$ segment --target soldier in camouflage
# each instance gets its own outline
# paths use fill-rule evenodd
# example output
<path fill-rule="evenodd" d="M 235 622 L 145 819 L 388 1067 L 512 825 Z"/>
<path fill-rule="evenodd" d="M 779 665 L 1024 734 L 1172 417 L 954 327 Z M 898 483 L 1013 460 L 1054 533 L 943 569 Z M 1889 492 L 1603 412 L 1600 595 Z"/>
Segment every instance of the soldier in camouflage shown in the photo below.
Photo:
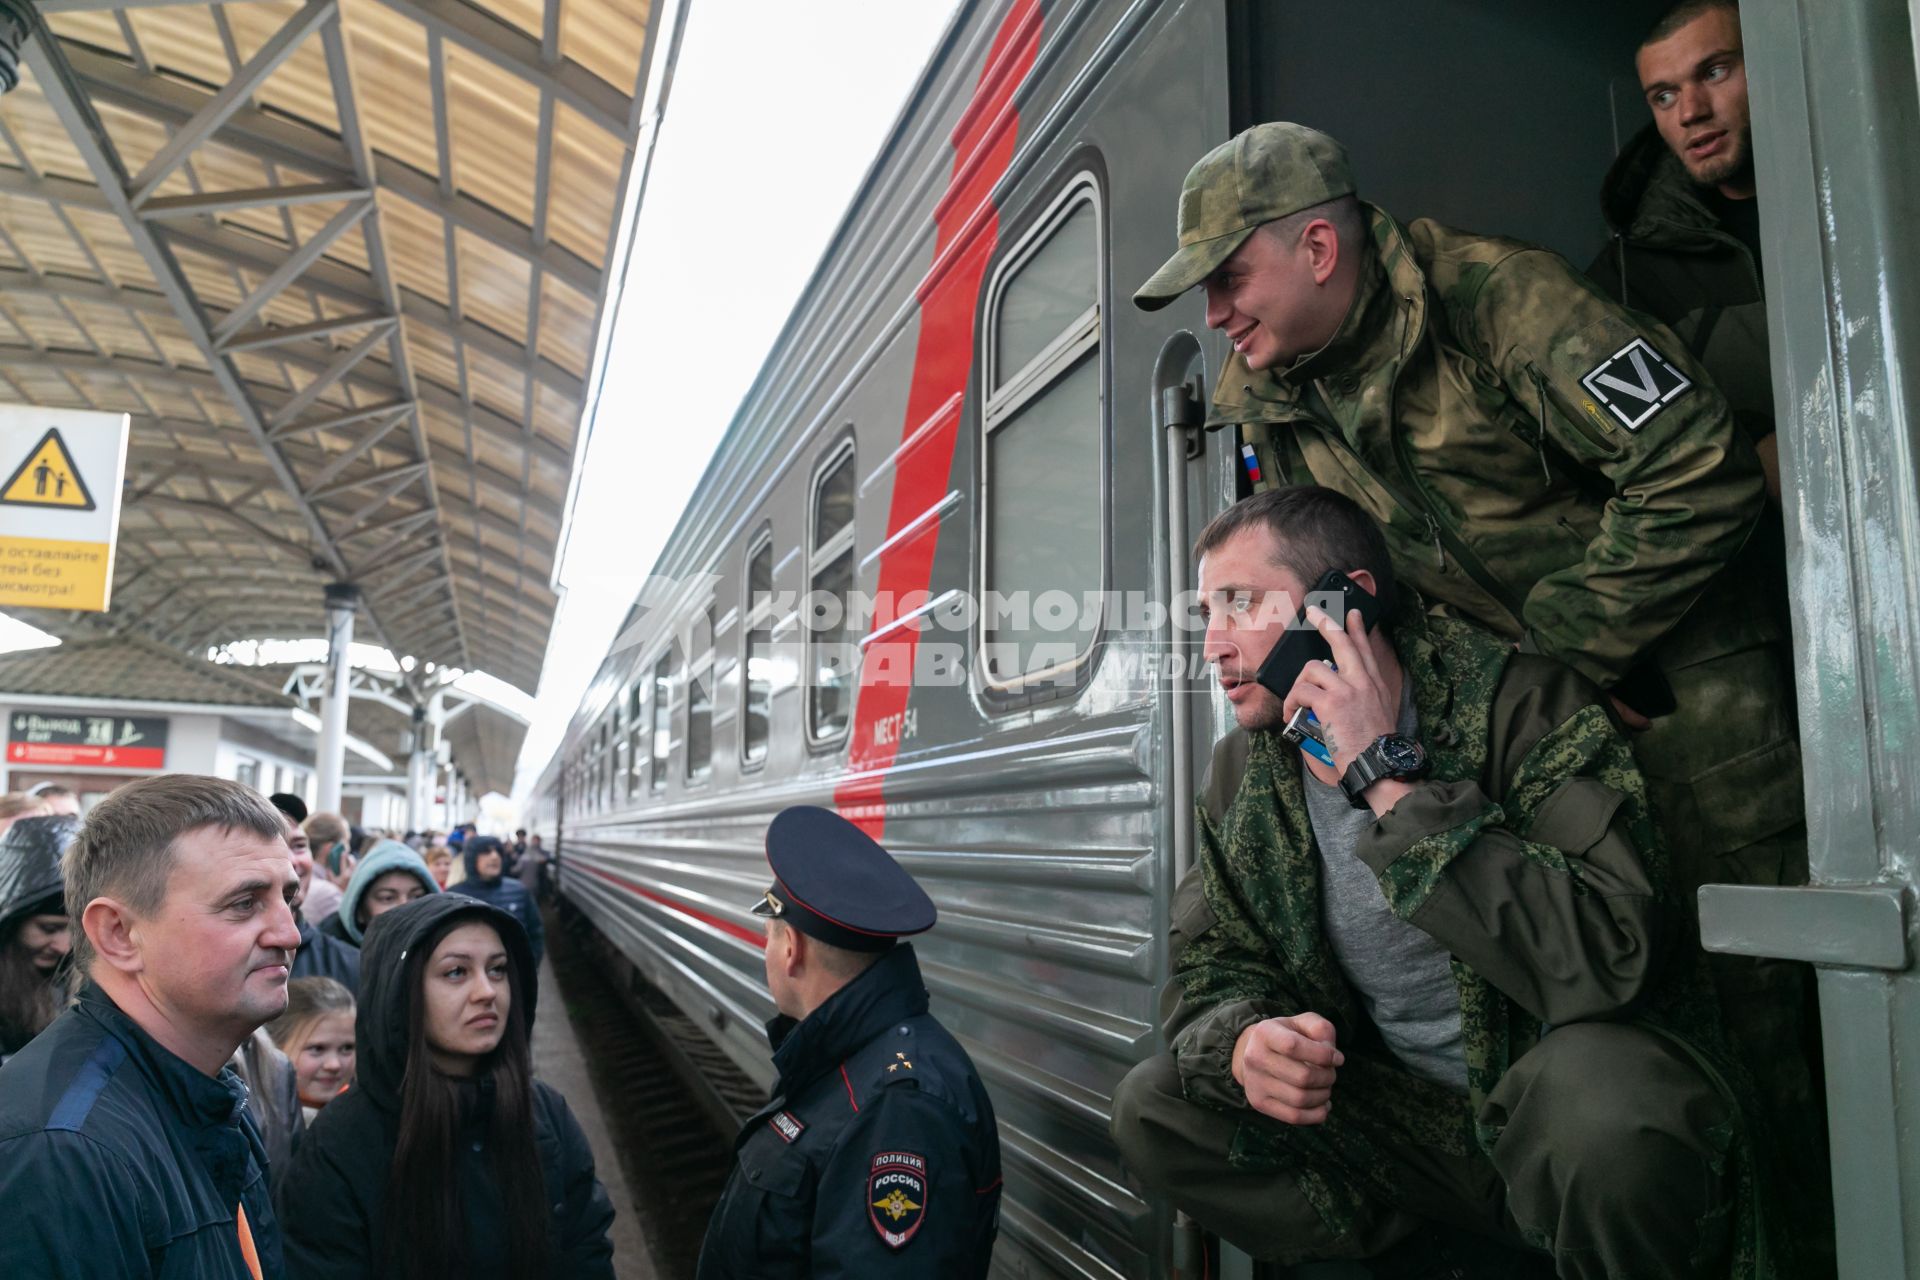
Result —
<path fill-rule="evenodd" d="M 1417 595 L 1398 587 L 1385 540 L 1357 504 L 1321 486 L 1273 489 L 1242 501 L 1211 523 L 1197 546 L 1207 648 L 1241 727 L 1218 744 L 1197 817 L 1196 861 L 1173 900 L 1173 976 L 1162 1007 L 1172 1053 L 1140 1064 L 1115 1092 L 1113 1134 L 1132 1172 L 1206 1227 L 1259 1257 L 1288 1262 L 1414 1252 L 1429 1264 L 1445 1250 L 1463 1276 L 1505 1275 L 1497 1241 L 1548 1253 L 1562 1278 L 1792 1275 L 1761 1209 L 1770 1173 L 1742 1074 L 1726 1053 L 1717 1010 L 1632 754 L 1592 683 L 1469 623 L 1428 615 Z M 1378 627 L 1306 612 L 1328 641 L 1333 664 L 1308 662 L 1283 699 L 1253 679 L 1313 581 L 1337 568 L 1383 603 Z M 1372 776 L 1355 762 L 1396 731 L 1417 741 L 1425 759 Z M 1333 764 L 1309 760 L 1277 731 L 1300 706 L 1312 710 Z M 1432 1222 L 1469 1233 L 1434 1240 Z"/>
<path fill-rule="evenodd" d="M 1235 426 L 1254 451 L 1265 483 L 1311 479 L 1355 498 L 1384 527 L 1398 573 L 1433 606 L 1563 662 L 1607 692 L 1631 739 L 1686 902 L 1703 883 L 1796 884 L 1807 878 L 1804 814 L 1789 658 L 1779 620 L 1777 578 L 1726 572 L 1753 536 L 1766 502 L 1760 461 L 1717 386 L 1671 331 L 1611 301 L 1557 255 L 1512 240 L 1461 232 L 1424 219 L 1405 224 L 1357 198 L 1345 152 L 1333 138 L 1293 123 L 1257 125 L 1207 155 L 1190 170 L 1179 205 L 1179 250 L 1134 296 L 1149 310 L 1204 285 L 1208 320 L 1234 343 L 1214 391 L 1211 426 Z M 1717 955 L 1708 962 L 1743 1060 L 1765 1065 L 1764 1096 L 1777 1117 L 1816 1106 L 1803 1044 L 1808 990 L 1803 967 Z"/>

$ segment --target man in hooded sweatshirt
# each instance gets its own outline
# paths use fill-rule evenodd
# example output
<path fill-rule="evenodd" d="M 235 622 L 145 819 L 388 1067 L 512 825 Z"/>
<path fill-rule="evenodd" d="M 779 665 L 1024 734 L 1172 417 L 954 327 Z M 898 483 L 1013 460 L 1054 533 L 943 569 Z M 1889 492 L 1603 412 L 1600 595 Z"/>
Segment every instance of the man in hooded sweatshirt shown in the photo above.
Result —
<path fill-rule="evenodd" d="M 497 837 L 476 835 L 468 838 L 462 847 L 467 876 L 449 889 L 493 905 L 514 915 L 526 930 L 537 966 L 544 949 L 544 927 L 534 897 L 521 882 L 507 876 L 505 847 Z"/>

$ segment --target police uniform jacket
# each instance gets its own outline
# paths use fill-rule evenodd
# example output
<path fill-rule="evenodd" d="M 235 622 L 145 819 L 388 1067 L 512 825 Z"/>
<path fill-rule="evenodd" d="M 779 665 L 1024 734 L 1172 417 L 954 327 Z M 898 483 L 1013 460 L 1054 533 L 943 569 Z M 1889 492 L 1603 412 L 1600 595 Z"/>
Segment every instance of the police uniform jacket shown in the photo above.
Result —
<path fill-rule="evenodd" d="M 273 1280 L 283 1274 L 279 1228 L 269 1194 L 267 1152 L 246 1107 L 246 1088 L 230 1068 L 212 1078 L 162 1047 L 90 982 L 79 1000 L 0 1070 L 0 1200 L 8 1219 L 0 1234 L 0 1276 L 116 1280 Z"/>
<path fill-rule="evenodd" d="M 856 1280 L 884 1276 L 984 1278 L 997 1231 L 1001 1184 L 998 1137 L 990 1101 L 965 1051 L 933 1017 L 911 944 L 901 942 L 799 1024 L 783 1016 L 768 1024 L 779 1075 L 772 1101 L 747 1123 L 735 1144 L 736 1166 L 709 1224 L 697 1280 Z"/>

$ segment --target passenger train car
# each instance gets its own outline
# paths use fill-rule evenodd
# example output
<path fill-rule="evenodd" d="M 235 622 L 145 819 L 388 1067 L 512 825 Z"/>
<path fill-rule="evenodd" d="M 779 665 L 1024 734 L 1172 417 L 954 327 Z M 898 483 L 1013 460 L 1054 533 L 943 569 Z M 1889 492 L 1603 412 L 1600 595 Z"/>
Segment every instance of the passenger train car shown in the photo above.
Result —
<path fill-rule="evenodd" d="M 1660 4 L 1535 5 L 1499 0 L 1380 0 L 1329 6 L 1264 0 L 967 0 L 958 11 L 750 392 L 539 787 L 532 825 L 558 832 L 561 893 L 748 1074 L 770 1081 L 760 928 L 747 912 L 768 883 L 761 836 L 774 812 L 797 801 L 833 805 L 881 838 L 937 899 L 941 925 L 917 943 L 938 1014 L 968 1046 L 995 1096 L 1007 1190 L 996 1275 L 1092 1277 L 1192 1276 L 1192 1239 L 1123 1172 L 1106 1134 L 1111 1090 L 1131 1064 L 1156 1051 L 1169 895 L 1189 856 L 1191 795 L 1225 716 L 1170 609 L 1190 586 L 1190 538 L 1243 485 L 1236 442 L 1202 430 L 1204 397 L 1225 350 L 1194 297 L 1149 316 L 1127 298 L 1173 247 L 1177 196 L 1188 164 L 1250 122 L 1297 118 L 1347 144 L 1363 196 L 1398 214 L 1532 239 L 1584 265 L 1605 245 L 1597 187 L 1619 144 L 1644 123 L 1631 51 Z M 1905 905 L 1920 817 L 1896 743 L 1920 727 L 1915 701 L 1916 519 L 1910 384 L 1897 320 L 1915 305 L 1915 59 L 1908 7 L 1895 0 L 1746 0 L 1788 502 L 1817 887 L 1721 898 L 1706 931 L 1723 945 L 1821 961 L 1846 1276 L 1900 1275 L 1920 1253 L 1909 1162 L 1891 1121 L 1915 1083 L 1893 1047 L 1913 1035 Z M 985 606 L 1022 592 L 1037 606 L 1025 614 Z"/>

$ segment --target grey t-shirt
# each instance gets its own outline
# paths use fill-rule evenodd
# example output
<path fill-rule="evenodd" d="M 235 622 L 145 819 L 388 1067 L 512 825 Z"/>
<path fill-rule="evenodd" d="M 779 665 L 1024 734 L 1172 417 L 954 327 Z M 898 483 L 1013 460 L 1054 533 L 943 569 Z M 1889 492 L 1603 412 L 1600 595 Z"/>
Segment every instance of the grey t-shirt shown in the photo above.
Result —
<path fill-rule="evenodd" d="M 1353 808 L 1339 785 L 1320 783 L 1302 760 L 1301 768 L 1309 817 L 1322 862 L 1322 919 L 1334 955 L 1390 1049 L 1412 1073 L 1465 1093 L 1467 1085 L 1458 990 L 1452 977 L 1447 950 L 1424 932 L 1393 914 L 1372 870 L 1356 854 L 1357 841 L 1375 819 L 1370 810 Z M 1398 731 L 1409 738 L 1417 734 L 1417 718 L 1409 683 L 1404 691 Z"/>

